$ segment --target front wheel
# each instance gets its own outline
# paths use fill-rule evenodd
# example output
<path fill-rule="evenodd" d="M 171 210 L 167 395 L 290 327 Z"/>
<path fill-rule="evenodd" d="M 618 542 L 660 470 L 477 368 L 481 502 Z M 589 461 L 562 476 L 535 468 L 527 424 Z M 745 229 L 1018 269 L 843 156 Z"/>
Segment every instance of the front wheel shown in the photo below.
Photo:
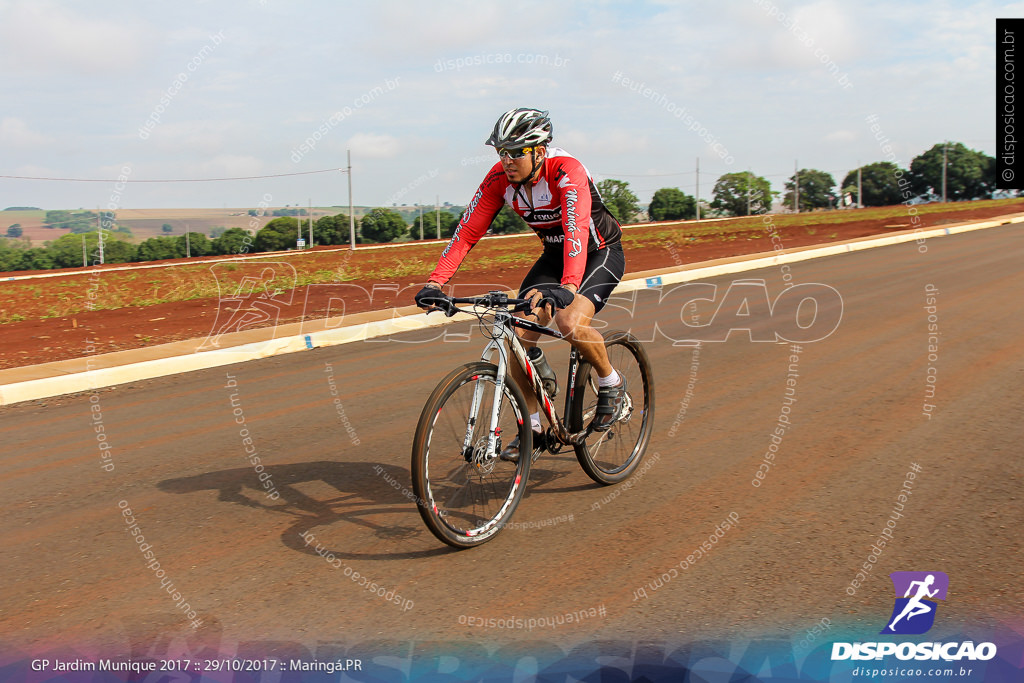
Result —
<path fill-rule="evenodd" d="M 581 444 L 574 447 L 581 467 L 596 482 L 608 485 L 623 481 L 634 472 L 644 455 L 653 429 L 655 399 L 653 377 L 649 359 L 641 343 L 627 332 L 611 331 L 604 334 L 609 361 L 626 383 L 627 394 L 625 407 L 619 420 L 606 432 L 594 432 Z M 570 413 L 570 431 L 580 431 L 590 423 L 596 413 L 598 385 L 597 372 L 587 363 L 582 362 L 574 385 Z"/>
<path fill-rule="evenodd" d="M 531 462 L 530 457 L 520 457 L 516 462 L 500 459 L 501 451 L 518 435 L 521 453 L 532 453 L 532 436 L 525 399 L 515 382 L 506 381 L 498 401 L 496 439 L 493 446 L 488 445 L 495 400 L 497 368 L 493 363 L 475 362 L 458 368 L 445 377 L 430 396 L 421 414 L 415 435 L 411 460 L 412 483 L 419 512 L 430 531 L 441 541 L 457 548 L 473 547 L 492 539 L 509 520 L 524 493 Z"/>

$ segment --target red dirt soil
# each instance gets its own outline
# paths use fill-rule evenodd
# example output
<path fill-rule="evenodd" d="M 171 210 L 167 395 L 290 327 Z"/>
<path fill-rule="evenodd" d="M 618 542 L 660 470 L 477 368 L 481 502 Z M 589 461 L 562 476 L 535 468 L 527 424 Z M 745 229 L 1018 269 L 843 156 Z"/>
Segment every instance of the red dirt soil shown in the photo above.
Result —
<path fill-rule="evenodd" d="M 4 343 L 0 349 L 0 370 L 203 337 L 215 329 L 225 332 L 410 305 L 414 294 L 431 270 L 443 246 L 436 244 L 353 252 L 319 249 L 303 256 L 313 269 L 356 273 L 396 264 L 423 261 L 422 272 L 390 278 L 346 278 L 345 286 L 311 285 L 276 293 L 268 307 L 266 296 L 230 297 L 217 319 L 223 296 L 104 310 L 85 311 L 64 317 L 46 317 L 45 300 L 61 301 L 63 291 L 83 292 L 104 276 L 83 273 L 29 281 L 39 288 L 35 299 L 26 301 L 24 290 L 14 291 L 15 282 L 0 282 L 0 312 L 17 312 L 26 319 L 0 325 Z M 677 239 L 655 238 L 645 245 L 642 231 L 664 230 L 664 224 L 626 230 L 626 274 L 772 250 L 772 241 L 764 228 L 730 233 L 726 241 L 707 236 L 695 239 L 682 233 Z M 913 227 L 907 215 L 866 220 L 777 228 L 785 248 L 829 243 L 885 233 L 1010 215 L 1024 209 L 1022 202 L 972 208 L 959 204 L 947 211 L 919 214 L 921 222 Z M 474 266 L 474 260 L 491 257 L 538 253 L 540 247 L 528 236 L 521 239 L 484 240 L 478 244 L 451 283 L 517 287 L 531 264 Z M 138 278 L 118 285 L 129 290 L 124 296 L 143 296 L 155 287 L 153 277 L 166 279 L 170 268 L 140 270 Z M 255 276 L 269 264 L 251 260 L 228 273 L 227 282 L 237 284 L 244 275 Z M 344 293 L 344 309 L 337 308 L 339 292 Z M 377 288 L 372 300 L 352 284 L 369 293 Z M 468 288 L 459 290 L 458 295 L 470 295 Z M 232 308 L 242 315 L 231 318 Z M 203 258 L 187 262 L 202 264 Z"/>

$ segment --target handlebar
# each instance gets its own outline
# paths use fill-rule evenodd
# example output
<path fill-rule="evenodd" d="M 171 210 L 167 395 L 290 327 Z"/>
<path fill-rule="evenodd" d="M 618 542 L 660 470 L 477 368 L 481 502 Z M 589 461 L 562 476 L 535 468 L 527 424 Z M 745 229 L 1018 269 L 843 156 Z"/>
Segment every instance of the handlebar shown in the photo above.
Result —
<path fill-rule="evenodd" d="M 528 310 L 531 306 L 531 301 L 527 299 L 520 299 L 510 297 L 503 292 L 493 291 L 484 296 L 472 297 L 449 297 L 450 302 L 456 304 L 482 305 L 486 307 L 493 308 L 509 307 L 514 312 L 523 311 Z"/>
<path fill-rule="evenodd" d="M 468 311 L 457 308 L 454 304 L 465 304 L 495 309 L 504 308 L 514 312 L 526 311 L 532 309 L 531 300 L 510 297 L 503 292 L 493 291 L 485 295 L 474 297 L 451 297 L 439 292 L 438 300 L 444 302 L 445 308 L 437 307 L 426 310 L 427 314 L 435 310 L 443 311 L 447 317 L 452 317 L 458 312 L 480 315 L 479 311 Z M 561 332 L 529 320 L 518 318 L 512 318 L 508 321 L 512 326 L 561 339 L 565 337 Z"/>
<path fill-rule="evenodd" d="M 509 297 L 505 292 L 493 291 L 483 296 L 469 297 L 450 297 L 439 291 L 437 299 L 442 300 L 451 305 L 444 308 L 438 307 L 427 310 L 428 314 L 435 310 L 442 310 L 449 318 L 459 311 L 454 304 L 466 304 L 474 306 L 483 306 L 489 308 L 507 308 L 514 312 L 526 311 L 532 307 L 530 300 Z"/>

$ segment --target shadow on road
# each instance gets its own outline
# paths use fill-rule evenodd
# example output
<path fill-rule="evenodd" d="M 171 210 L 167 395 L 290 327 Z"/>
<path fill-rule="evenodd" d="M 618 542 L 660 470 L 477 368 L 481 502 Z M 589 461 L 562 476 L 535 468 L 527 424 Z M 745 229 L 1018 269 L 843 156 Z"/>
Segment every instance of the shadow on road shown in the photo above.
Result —
<path fill-rule="evenodd" d="M 398 560 L 444 554 L 452 550 L 444 547 L 421 551 L 404 550 L 405 542 L 430 536 L 419 517 L 410 488 L 410 474 L 406 468 L 367 462 L 315 462 L 268 466 L 259 475 L 251 466 L 162 481 L 156 486 L 163 492 L 181 494 L 212 490 L 218 491 L 218 500 L 294 517 L 293 523 L 281 536 L 286 547 L 308 554 L 316 554 L 301 538 L 308 532 L 342 522 L 360 526 L 382 541 L 398 542 L 398 548 L 385 552 L 361 552 L 348 548 L 330 549 L 335 556 L 353 559 Z M 340 493 L 337 497 L 322 499 L 309 496 L 297 487 L 305 482 L 322 482 Z M 380 514 L 404 516 L 401 524 L 378 522 Z M 398 489 L 388 481 L 401 483 Z"/>

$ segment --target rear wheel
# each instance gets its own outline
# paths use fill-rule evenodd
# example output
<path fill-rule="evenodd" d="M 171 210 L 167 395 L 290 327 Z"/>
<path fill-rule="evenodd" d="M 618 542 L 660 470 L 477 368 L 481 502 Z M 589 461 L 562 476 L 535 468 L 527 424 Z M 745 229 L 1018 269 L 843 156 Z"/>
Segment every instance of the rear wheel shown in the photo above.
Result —
<path fill-rule="evenodd" d="M 454 547 L 467 548 L 482 544 L 495 536 L 510 518 L 524 493 L 531 462 L 530 457 L 520 457 L 516 463 L 500 459 L 499 454 L 518 435 L 522 453 L 531 453 L 532 439 L 525 399 L 515 382 L 506 381 L 499 398 L 496 443 L 492 450 L 487 447 L 495 396 L 498 369 L 493 363 L 475 362 L 456 369 L 444 378 L 428 399 L 419 420 L 413 444 L 411 468 L 413 489 L 420 514 L 427 526 L 438 539 Z"/>
<path fill-rule="evenodd" d="M 584 443 L 574 447 L 582 468 L 592 479 L 602 484 L 618 483 L 629 477 L 638 466 L 645 452 L 653 429 L 654 409 L 654 392 L 653 375 L 648 357 L 641 343 L 627 332 L 612 331 L 605 333 L 605 345 L 611 364 L 626 383 L 626 404 L 619 419 L 608 431 L 592 433 Z M 581 431 L 593 420 L 597 405 L 598 377 L 590 364 L 583 362 L 580 367 L 573 390 L 573 398 L 570 410 L 570 431 Z"/>

